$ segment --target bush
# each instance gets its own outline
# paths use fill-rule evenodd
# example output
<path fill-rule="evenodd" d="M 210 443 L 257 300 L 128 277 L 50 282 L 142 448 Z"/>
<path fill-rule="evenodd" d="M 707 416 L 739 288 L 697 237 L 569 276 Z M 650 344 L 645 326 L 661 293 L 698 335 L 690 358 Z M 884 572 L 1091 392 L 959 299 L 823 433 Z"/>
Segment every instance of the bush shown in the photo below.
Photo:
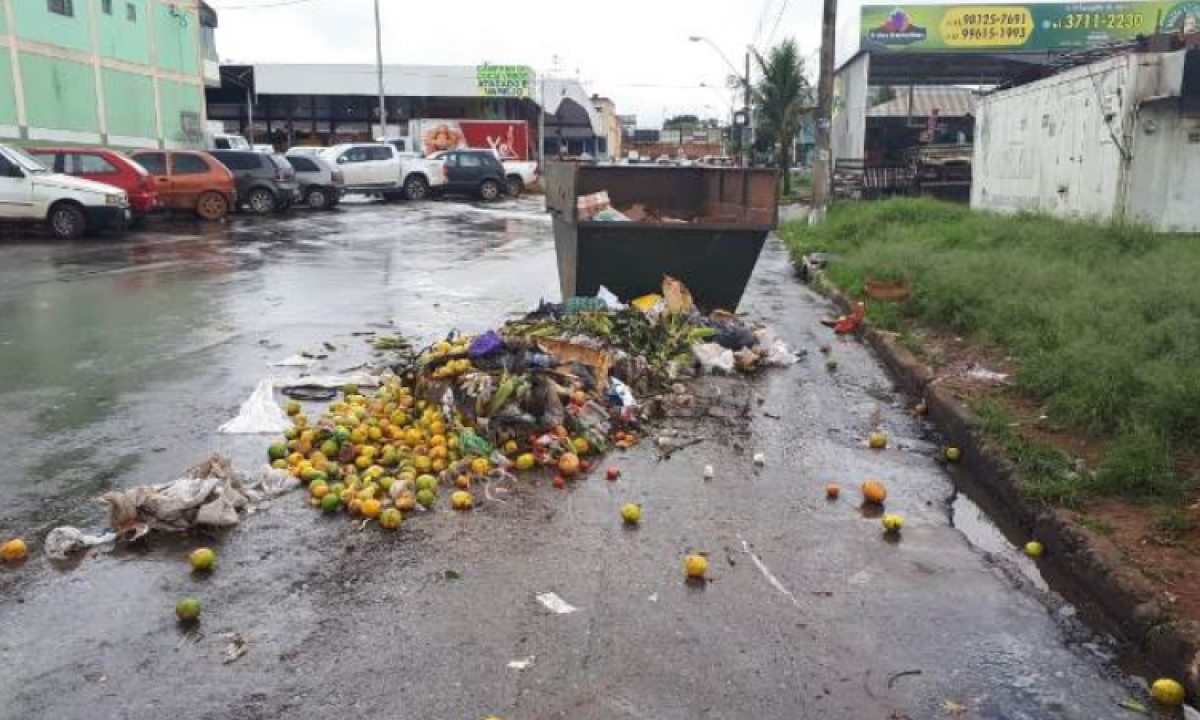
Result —
<path fill-rule="evenodd" d="M 828 277 L 851 295 L 861 297 L 865 278 L 905 279 L 913 289 L 909 301 L 883 310 L 880 304 L 868 314 L 894 328 L 900 318 L 948 329 L 982 345 L 1002 348 L 1017 361 L 1016 387 L 1041 402 L 1055 422 L 1115 439 L 1097 485 L 1105 491 L 1156 497 L 1179 490 L 1174 474 L 1158 472 L 1179 452 L 1200 452 L 1200 290 L 1200 237 L 1158 235 L 1143 228 L 1068 221 L 1035 215 L 1000 216 L 933 200 L 904 198 L 872 203 L 849 203 L 835 206 L 826 223 L 815 227 L 802 223 L 787 224 L 781 232 L 793 255 L 819 251 L 835 256 Z M 1157 451 L 1163 460 L 1156 466 L 1150 461 Z"/>

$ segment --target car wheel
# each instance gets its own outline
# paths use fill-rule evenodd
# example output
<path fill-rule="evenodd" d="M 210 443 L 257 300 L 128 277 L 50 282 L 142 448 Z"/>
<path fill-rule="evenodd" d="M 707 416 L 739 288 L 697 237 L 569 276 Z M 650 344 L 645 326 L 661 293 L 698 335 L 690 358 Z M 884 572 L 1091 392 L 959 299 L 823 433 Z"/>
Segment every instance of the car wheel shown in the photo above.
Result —
<path fill-rule="evenodd" d="M 52 208 L 48 217 L 50 228 L 55 237 L 60 240 L 75 240 L 84 234 L 86 227 L 86 218 L 81 208 L 73 203 L 61 202 Z"/>
<path fill-rule="evenodd" d="M 517 175 L 507 177 L 507 191 L 510 196 L 514 198 L 520 197 L 523 194 L 525 187 L 523 180 Z"/>
<path fill-rule="evenodd" d="M 486 202 L 493 202 L 499 199 L 502 192 L 500 184 L 493 180 L 486 180 L 481 185 L 479 189 L 479 194 L 481 199 Z"/>
<path fill-rule="evenodd" d="M 195 210 L 197 215 L 202 219 L 208 221 L 219 221 L 225 219 L 229 212 L 229 203 L 225 196 L 216 192 L 205 192 L 198 198 Z"/>
<path fill-rule="evenodd" d="M 417 176 L 408 179 L 405 184 L 405 197 L 411 201 L 418 201 L 425 200 L 429 194 L 429 184 L 425 178 Z"/>
<path fill-rule="evenodd" d="M 323 188 L 317 187 L 310 189 L 307 195 L 306 202 L 309 207 L 314 210 L 323 210 L 328 209 L 331 205 L 331 199 L 328 193 Z"/>
<path fill-rule="evenodd" d="M 275 211 L 277 203 L 274 194 L 270 191 L 264 188 L 256 188 L 249 193 L 246 200 L 247 205 L 252 212 L 259 215 L 268 214 Z"/>

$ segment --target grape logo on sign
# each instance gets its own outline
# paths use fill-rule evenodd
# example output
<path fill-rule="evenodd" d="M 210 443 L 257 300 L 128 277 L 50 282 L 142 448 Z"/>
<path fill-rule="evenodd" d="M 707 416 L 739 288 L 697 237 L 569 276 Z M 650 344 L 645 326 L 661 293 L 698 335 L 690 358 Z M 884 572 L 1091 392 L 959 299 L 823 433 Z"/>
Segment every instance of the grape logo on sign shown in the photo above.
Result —
<path fill-rule="evenodd" d="M 928 34 L 927 29 L 913 24 L 911 17 L 901 8 L 897 7 L 888 16 L 882 24 L 868 32 L 868 39 L 886 46 L 907 45 L 924 41 Z"/>

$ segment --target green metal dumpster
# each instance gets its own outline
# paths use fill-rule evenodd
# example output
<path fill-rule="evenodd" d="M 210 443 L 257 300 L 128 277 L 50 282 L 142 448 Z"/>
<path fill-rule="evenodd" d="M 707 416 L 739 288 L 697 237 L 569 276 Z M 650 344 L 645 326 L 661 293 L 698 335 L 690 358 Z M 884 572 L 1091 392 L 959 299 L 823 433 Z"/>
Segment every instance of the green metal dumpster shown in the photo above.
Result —
<path fill-rule="evenodd" d="M 664 274 L 686 283 L 697 305 L 704 310 L 737 308 L 768 234 L 778 226 L 778 171 L 771 170 L 701 167 L 613 166 L 550 163 L 544 175 L 547 209 L 552 214 L 562 296 L 593 296 L 603 285 L 625 300 L 659 290 Z M 606 191 L 613 209 L 633 215 L 649 214 L 651 219 L 634 222 L 583 220 L 579 212 L 579 198 Z"/>

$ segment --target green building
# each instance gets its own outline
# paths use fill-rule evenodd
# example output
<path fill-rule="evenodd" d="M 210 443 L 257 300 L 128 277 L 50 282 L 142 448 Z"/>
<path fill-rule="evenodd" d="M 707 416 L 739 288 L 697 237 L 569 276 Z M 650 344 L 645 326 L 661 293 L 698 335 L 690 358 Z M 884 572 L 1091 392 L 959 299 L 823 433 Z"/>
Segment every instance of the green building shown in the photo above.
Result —
<path fill-rule="evenodd" d="M 94 144 L 118 147 L 203 147 L 205 122 L 205 87 L 220 83 L 214 38 L 217 16 L 202 0 L 0 0 L 0 141 L 21 144 Z"/>

